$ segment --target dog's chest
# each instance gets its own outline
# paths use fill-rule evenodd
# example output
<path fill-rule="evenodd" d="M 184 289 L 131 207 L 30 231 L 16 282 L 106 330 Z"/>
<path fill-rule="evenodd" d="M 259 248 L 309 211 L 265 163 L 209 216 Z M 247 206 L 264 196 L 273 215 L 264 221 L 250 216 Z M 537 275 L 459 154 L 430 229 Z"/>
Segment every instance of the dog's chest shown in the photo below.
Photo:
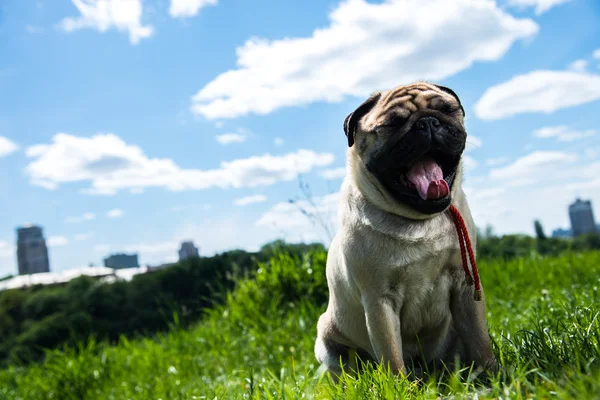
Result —
<path fill-rule="evenodd" d="M 456 252 L 449 249 L 409 264 L 398 267 L 392 277 L 390 284 L 390 295 L 395 298 L 402 329 L 403 335 L 413 336 L 425 329 L 444 329 L 450 319 L 450 301 L 451 291 L 456 280 Z"/>

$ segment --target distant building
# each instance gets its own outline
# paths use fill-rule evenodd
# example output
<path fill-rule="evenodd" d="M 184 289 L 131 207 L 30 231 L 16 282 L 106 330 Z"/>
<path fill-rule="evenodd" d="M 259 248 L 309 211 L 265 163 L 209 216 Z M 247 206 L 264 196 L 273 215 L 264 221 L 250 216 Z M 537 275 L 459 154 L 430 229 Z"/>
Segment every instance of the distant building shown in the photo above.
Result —
<path fill-rule="evenodd" d="M 114 254 L 104 259 L 104 263 L 105 267 L 116 269 L 133 268 L 139 268 L 138 255 L 137 253 L 135 254 Z"/>
<path fill-rule="evenodd" d="M 43 235 L 42 227 L 37 226 L 17 227 L 17 253 L 18 269 L 19 275 L 31 274 L 49 272 L 50 270 L 48 252 L 45 239 Z"/>
<path fill-rule="evenodd" d="M 568 238 L 572 237 L 572 233 L 570 229 L 557 228 L 552 231 L 552 237 L 557 238 Z"/>
<path fill-rule="evenodd" d="M 179 260 L 182 261 L 191 258 L 195 257 L 199 257 L 199 251 L 197 247 L 195 247 L 193 242 L 191 241 L 185 241 L 181 243 L 181 247 L 179 251 Z"/>
<path fill-rule="evenodd" d="M 569 215 L 571 223 L 571 229 L 573 236 L 577 236 L 588 233 L 593 233 L 597 232 L 593 214 L 592 206 L 589 200 L 584 201 L 578 198 L 577 198 L 575 202 L 569 205 Z"/>

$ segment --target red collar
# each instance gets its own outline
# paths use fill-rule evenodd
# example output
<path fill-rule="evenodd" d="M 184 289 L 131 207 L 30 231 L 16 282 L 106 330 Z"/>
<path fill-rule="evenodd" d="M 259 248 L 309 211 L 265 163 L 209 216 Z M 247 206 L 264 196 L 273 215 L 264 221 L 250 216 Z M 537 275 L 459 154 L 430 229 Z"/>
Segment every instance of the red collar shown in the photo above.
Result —
<path fill-rule="evenodd" d="M 459 241 L 461 253 L 463 269 L 465 273 L 465 278 L 468 285 L 475 285 L 474 299 L 477 301 L 482 301 L 482 293 L 480 280 L 474 254 L 468 232 L 463 218 L 457 208 L 453 204 L 449 208 L 457 233 Z M 469 269 L 467 258 L 467 252 L 473 272 L 473 278 L 471 275 Z"/>

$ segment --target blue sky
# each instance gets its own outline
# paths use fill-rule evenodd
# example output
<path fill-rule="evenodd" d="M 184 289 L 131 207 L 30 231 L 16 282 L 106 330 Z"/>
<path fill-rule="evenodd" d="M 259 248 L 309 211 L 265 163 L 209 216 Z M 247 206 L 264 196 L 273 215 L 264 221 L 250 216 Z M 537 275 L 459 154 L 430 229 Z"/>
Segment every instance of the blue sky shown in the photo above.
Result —
<path fill-rule="evenodd" d="M 51 270 L 58 271 L 100 262 L 109 252 L 138 251 L 142 262 L 153 264 L 174 260 L 180 240 L 193 239 L 205 256 L 232 248 L 255 249 L 274 238 L 327 241 L 328 235 L 321 223 L 312 224 L 288 199 L 302 197 L 297 178 L 311 185 L 312 202 L 299 204 L 320 214 L 330 231 L 334 231 L 337 193 L 344 174 L 346 143 L 341 122 L 369 93 L 423 78 L 450 86 L 459 94 L 466 109 L 469 138 L 464 186 L 478 226 L 493 225 L 498 233 L 533 232 L 533 218 L 540 218 L 547 230 L 568 226 L 567 205 L 578 195 L 600 204 L 600 136 L 597 122 L 600 109 L 600 3 L 594 0 L 389 0 L 383 1 L 143 0 L 10 0 L 0 3 L 0 192 L 0 275 L 16 272 L 14 228 L 28 222 L 42 225 L 50 245 Z"/>

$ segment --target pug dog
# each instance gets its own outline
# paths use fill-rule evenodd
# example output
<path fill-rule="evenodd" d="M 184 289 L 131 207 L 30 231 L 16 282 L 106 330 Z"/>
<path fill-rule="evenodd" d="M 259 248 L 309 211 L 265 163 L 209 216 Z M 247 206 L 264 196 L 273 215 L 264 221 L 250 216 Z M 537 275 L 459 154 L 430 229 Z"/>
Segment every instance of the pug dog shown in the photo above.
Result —
<path fill-rule="evenodd" d="M 485 297 L 481 291 L 481 301 L 474 300 L 474 287 L 465 278 L 457 231 L 449 207 L 453 206 L 462 215 L 471 243 L 476 246 L 475 226 L 461 184 L 463 169 L 461 159 L 467 137 L 464 122 L 465 111 L 456 93 L 447 87 L 424 82 L 418 82 L 372 95 L 344 120 L 344 130 L 348 141 L 347 174 L 342 184 L 339 217 L 340 227 L 329 248 L 326 268 L 329 296 L 327 309 L 318 320 L 315 353 L 317 359 L 336 379 L 342 371 L 355 372 L 356 358 L 383 364 L 395 373 L 408 375 L 438 368 L 453 368 L 456 362 L 496 371 L 497 367 L 486 325 Z"/>

